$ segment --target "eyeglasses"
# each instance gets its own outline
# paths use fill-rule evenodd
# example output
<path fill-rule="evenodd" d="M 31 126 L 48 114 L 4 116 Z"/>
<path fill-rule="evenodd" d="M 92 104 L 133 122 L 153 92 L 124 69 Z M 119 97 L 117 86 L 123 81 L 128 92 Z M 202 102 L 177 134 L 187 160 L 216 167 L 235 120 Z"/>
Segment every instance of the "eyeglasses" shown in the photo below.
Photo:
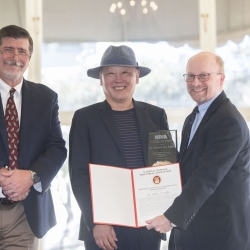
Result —
<path fill-rule="evenodd" d="M 208 80 L 209 80 L 209 76 L 212 74 L 216 74 L 218 75 L 223 73 L 212 72 L 210 73 L 204 73 L 196 75 L 192 74 L 185 74 L 183 75 L 186 82 L 193 82 L 195 78 L 195 76 L 197 76 L 199 80 L 199 81 L 204 82 Z"/>
<path fill-rule="evenodd" d="M 14 55 L 19 55 L 17 56 L 21 59 L 25 59 L 29 57 L 30 57 L 30 55 L 27 51 L 22 49 L 18 49 L 18 51 L 16 54 L 15 49 L 16 48 L 9 47 L 5 47 L 7 48 L 4 48 L 0 50 L 1 54 L 6 55 L 12 57 L 14 57 Z"/>

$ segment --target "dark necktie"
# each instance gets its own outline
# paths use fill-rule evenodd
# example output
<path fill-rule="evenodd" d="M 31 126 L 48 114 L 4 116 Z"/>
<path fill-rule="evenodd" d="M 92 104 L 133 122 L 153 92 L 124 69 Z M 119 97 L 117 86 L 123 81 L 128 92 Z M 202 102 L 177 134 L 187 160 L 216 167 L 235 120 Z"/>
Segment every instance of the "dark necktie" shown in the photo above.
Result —
<path fill-rule="evenodd" d="M 8 137 L 9 157 L 9 167 L 12 169 L 18 168 L 18 154 L 19 134 L 19 124 L 18 115 L 16 107 L 14 100 L 14 92 L 16 91 L 13 87 L 10 91 L 10 96 L 7 101 L 5 113 L 5 118 L 7 133 Z"/>
<path fill-rule="evenodd" d="M 191 114 L 190 115 L 189 121 L 187 125 L 187 130 L 186 130 L 187 132 L 185 138 L 184 137 L 185 142 L 183 150 L 181 156 L 180 163 L 182 159 L 185 154 L 188 147 L 190 137 L 192 126 L 193 124 L 197 113 L 199 113 L 199 110 L 197 105 L 193 110 Z"/>

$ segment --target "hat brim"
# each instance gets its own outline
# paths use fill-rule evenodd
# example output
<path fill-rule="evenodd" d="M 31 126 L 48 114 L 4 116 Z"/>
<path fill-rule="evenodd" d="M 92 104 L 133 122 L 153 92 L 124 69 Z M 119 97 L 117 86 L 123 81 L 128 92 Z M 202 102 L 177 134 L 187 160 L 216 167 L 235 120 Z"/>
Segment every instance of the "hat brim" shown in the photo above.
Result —
<path fill-rule="evenodd" d="M 151 69 L 150 69 L 146 67 L 139 66 L 127 65 L 123 65 L 113 64 L 111 65 L 101 66 L 87 70 L 87 75 L 90 77 L 97 79 L 99 79 L 99 75 L 102 67 L 112 66 L 127 67 L 133 67 L 137 68 L 140 72 L 139 78 L 143 77 L 147 75 L 151 72 Z"/>

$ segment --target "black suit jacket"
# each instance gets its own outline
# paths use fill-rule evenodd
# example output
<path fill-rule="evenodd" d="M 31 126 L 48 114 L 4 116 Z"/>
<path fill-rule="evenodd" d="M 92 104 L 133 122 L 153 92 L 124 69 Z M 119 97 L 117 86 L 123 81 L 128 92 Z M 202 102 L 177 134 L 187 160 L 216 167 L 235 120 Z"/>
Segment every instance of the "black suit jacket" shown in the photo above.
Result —
<path fill-rule="evenodd" d="M 105 101 L 81 109 L 75 112 L 73 119 L 70 134 L 69 149 L 69 166 L 70 176 L 73 192 L 80 207 L 82 214 L 81 219 L 79 239 L 82 240 L 93 240 L 92 229 L 94 226 L 92 219 L 92 210 L 90 194 L 89 175 L 88 167 L 89 163 L 109 165 L 112 166 L 126 167 L 126 160 L 125 155 L 118 129 L 115 122 L 111 107 L 110 106 L 107 101 Z M 147 157 L 148 153 L 148 133 L 160 130 L 167 130 L 168 128 L 167 118 L 164 110 L 146 103 L 134 101 L 135 112 L 137 118 L 142 146 L 144 161 L 147 167 L 148 161 Z"/>
<path fill-rule="evenodd" d="M 39 193 L 32 187 L 28 196 L 23 202 L 25 213 L 29 224 L 33 232 L 38 238 L 42 238 L 48 230 L 56 224 L 53 202 L 49 188 L 52 181 L 65 160 L 67 152 L 65 146 L 65 142 L 62 137 L 60 125 L 58 118 L 58 107 L 57 94 L 47 87 L 41 84 L 37 84 L 24 80 L 22 88 L 22 97 L 21 118 L 19 140 L 19 150 L 18 161 L 19 169 L 28 169 L 34 171 L 40 176 L 42 185 L 42 194 Z M 8 156 L 8 143 L 2 103 L 0 100 L 0 166 L 9 165 Z"/>
<path fill-rule="evenodd" d="M 250 147 L 249 130 L 245 121 L 239 112 L 226 96 L 223 91 L 213 102 L 208 109 L 201 122 L 180 164 L 183 184 L 183 189 L 180 196 L 176 198 L 172 206 L 165 212 L 165 216 L 180 228 L 173 230 L 180 238 L 185 250 L 249 250 L 250 244 Z M 187 117 L 183 130 L 182 138 L 185 138 L 187 123 L 190 117 Z M 181 145 L 181 153 L 184 146 L 184 141 Z M 170 250 L 175 249 L 170 246 Z"/>

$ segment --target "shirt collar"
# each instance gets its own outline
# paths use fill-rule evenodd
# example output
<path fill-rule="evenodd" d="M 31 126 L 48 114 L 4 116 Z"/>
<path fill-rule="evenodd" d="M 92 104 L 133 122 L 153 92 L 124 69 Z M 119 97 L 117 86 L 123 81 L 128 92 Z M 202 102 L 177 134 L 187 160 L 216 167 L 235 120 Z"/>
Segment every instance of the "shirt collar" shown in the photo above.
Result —
<path fill-rule="evenodd" d="M 218 95 L 212 99 L 198 106 L 199 110 L 199 113 L 203 116 L 206 112 L 209 107 L 216 98 L 220 95 L 222 91 L 218 93 Z"/>
<path fill-rule="evenodd" d="M 11 88 L 8 84 L 6 84 L 1 78 L 0 80 L 0 92 L 2 97 L 7 96 L 9 96 L 9 92 Z M 14 87 L 16 91 L 15 93 L 18 93 L 16 94 L 21 95 L 21 90 L 23 83 L 23 78 L 20 83 Z"/>

